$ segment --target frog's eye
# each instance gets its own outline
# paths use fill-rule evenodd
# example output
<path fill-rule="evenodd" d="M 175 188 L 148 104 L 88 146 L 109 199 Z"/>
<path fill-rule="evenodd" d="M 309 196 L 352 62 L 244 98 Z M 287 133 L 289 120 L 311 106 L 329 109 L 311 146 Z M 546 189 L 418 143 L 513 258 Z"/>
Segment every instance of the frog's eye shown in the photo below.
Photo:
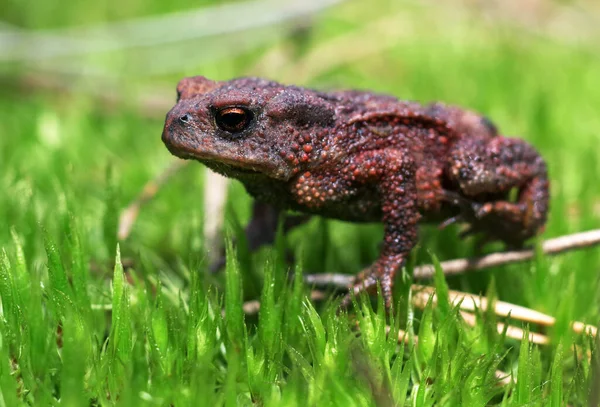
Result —
<path fill-rule="evenodd" d="M 220 129 L 231 133 L 238 133 L 248 128 L 253 118 L 253 115 L 251 111 L 240 107 L 226 107 L 228 108 L 223 108 L 217 111 L 215 115 L 215 122 Z"/>

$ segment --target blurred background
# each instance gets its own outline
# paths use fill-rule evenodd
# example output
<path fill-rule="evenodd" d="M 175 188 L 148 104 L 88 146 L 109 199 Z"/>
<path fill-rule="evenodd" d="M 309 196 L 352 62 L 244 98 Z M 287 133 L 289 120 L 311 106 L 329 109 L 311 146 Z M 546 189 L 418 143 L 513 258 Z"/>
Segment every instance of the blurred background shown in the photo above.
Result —
<path fill-rule="evenodd" d="M 439 100 L 480 111 L 492 119 L 504 134 L 517 135 L 532 142 L 548 161 L 552 180 L 552 213 L 546 237 L 599 226 L 600 204 L 598 146 L 600 135 L 600 2 L 589 0 L 458 0 L 430 1 L 382 0 L 212 1 L 108 0 L 102 1 L 4 0 L 0 28 L 0 114 L 0 224 L 0 247 L 11 241 L 10 226 L 23 237 L 25 252 L 40 268 L 46 258 L 37 235 L 39 224 L 58 232 L 69 213 L 76 213 L 85 230 L 85 245 L 94 259 L 101 261 L 113 257 L 119 211 L 138 195 L 144 185 L 175 162 L 160 141 L 163 117 L 175 101 L 175 85 L 181 77 L 200 74 L 218 80 L 252 75 L 318 89 L 361 88 L 421 101 Z M 207 213 L 219 213 L 219 203 L 210 204 L 211 186 L 222 184 L 214 180 L 206 183 L 201 165 L 188 165 L 168 181 L 155 200 L 143 208 L 130 236 L 121 244 L 125 254 L 139 253 L 150 269 L 172 270 L 180 257 L 204 258 L 206 246 L 202 238 Z M 294 236 L 304 249 L 304 263 L 309 271 L 356 272 L 376 258 L 381 226 L 357 226 L 316 220 Z M 542 279 L 539 274 L 523 277 L 520 269 L 503 268 L 505 300 L 527 298 L 528 305 L 552 312 L 557 306 L 556 298 L 539 294 L 563 286 L 570 277 L 566 269 L 598 260 L 596 255 L 570 258 L 569 266 L 555 265 L 555 280 Z M 440 233 L 434 228 L 424 228 L 422 246 L 447 259 L 473 253 L 470 245 L 457 241 L 455 228 Z M 249 216 L 249 200 L 238 183 L 230 183 L 228 193 L 234 203 L 225 206 L 242 225 Z M 485 290 L 489 277 L 455 280 L 455 284 L 466 290 Z M 597 289 L 589 283 L 573 288 L 581 298 L 597 298 Z M 587 302 L 574 300 L 578 317 L 592 313 Z M 261 284 L 249 282 L 248 296 L 256 295 Z M 595 269 L 591 266 L 584 279 L 597 279 Z"/>

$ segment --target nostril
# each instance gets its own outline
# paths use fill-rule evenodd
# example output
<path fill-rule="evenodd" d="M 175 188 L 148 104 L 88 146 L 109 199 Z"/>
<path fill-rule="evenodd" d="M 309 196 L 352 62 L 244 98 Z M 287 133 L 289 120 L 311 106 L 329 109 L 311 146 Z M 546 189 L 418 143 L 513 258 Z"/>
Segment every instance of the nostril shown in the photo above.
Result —
<path fill-rule="evenodd" d="M 189 114 L 184 114 L 178 118 L 178 121 L 182 124 L 188 124 L 191 120 L 191 115 Z"/>

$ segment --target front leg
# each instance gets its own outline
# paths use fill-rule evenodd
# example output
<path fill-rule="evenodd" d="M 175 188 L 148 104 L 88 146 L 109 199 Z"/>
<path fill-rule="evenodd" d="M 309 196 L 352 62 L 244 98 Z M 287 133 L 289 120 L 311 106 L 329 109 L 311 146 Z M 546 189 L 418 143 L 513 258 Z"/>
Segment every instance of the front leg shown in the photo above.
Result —
<path fill-rule="evenodd" d="M 404 151 L 393 149 L 384 149 L 362 153 L 347 159 L 342 170 L 332 174 L 305 174 L 300 177 L 293 190 L 300 202 L 314 209 L 327 204 L 327 201 L 342 200 L 361 189 L 367 188 L 375 190 L 374 196 L 368 198 L 368 202 L 357 204 L 367 212 L 373 204 L 378 205 L 384 227 L 384 235 L 382 248 L 379 257 L 373 264 L 358 275 L 352 290 L 354 294 L 372 290 L 380 282 L 386 307 L 390 308 L 392 304 L 392 290 L 394 275 L 402 265 L 417 241 L 417 224 L 420 218 L 417 206 L 417 192 L 415 178 L 415 165 Z M 345 307 L 351 302 L 351 292 L 342 301 L 341 306 Z"/>
<path fill-rule="evenodd" d="M 254 201 L 253 204 L 251 218 L 244 231 L 248 245 L 248 249 L 253 253 L 263 246 L 271 244 L 275 241 L 281 210 L 269 204 L 259 201 Z M 286 215 L 283 220 L 282 231 L 286 233 L 298 226 L 302 225 L 310 219 L 310 215 Z M 216 272 L 225 266 L 226 260 L 225 253 L 223 250 L 217 261 L 210 265 L 210 272 Z"/>
<path fill-rule="evenodd" d="M 353 287 L 354 294 L 368 290 L 380 282 L 385 304 L 388 309 L 392 306 L 392 287 L 395 274 L 402 266 L 406 258 L 417 242 L 417 226 L 420 216 L 417 206 L 417 191 L 415 177 L 415 166 L 412 160 L 403 152 L 399 150 L 385 150 L 377 152 L 369 152 L 357 157 L 357 167 L 364 171 L 358 178 L 367 183 L 376 183 L 381 202 L 382 219 L 384 226 L 383 244 L 379 257 L 374 264 L 360 273 Z M 342 300 L 342 306 L 348 305 L 351 299 L 351 293 Z"/>

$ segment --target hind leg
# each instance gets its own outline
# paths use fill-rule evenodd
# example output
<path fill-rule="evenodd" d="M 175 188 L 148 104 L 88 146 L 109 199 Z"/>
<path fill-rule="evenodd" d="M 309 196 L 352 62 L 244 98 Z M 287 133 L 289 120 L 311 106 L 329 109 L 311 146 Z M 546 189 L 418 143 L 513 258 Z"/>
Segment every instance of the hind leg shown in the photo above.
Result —
<path fill-rule="evenodd" d="M 489 195 L 502 197 L 501 199 L 472 205 L 472 212 L 466 215 L 466 220 L 471 223 L 471 233 L 484 232 L 490 239 L 499 239 L 513 246 L 519 246 L 528 238 L 536 234 L 546 222 L 549 197 L 549 186 L 546 165 L 542 158 L 531 145 L 522 140 L 503 137 L 498 137 L 487 140 L 475 139 L 466 139 L 456 145 L 449 156 L 448 167 L 448 176 L 458 187 L 463 195 L 481 203 L 481 197 Z M 512 188 L 517 188 L 518 196 L 515 202 L 509 201 L 509 193 Z"/>

